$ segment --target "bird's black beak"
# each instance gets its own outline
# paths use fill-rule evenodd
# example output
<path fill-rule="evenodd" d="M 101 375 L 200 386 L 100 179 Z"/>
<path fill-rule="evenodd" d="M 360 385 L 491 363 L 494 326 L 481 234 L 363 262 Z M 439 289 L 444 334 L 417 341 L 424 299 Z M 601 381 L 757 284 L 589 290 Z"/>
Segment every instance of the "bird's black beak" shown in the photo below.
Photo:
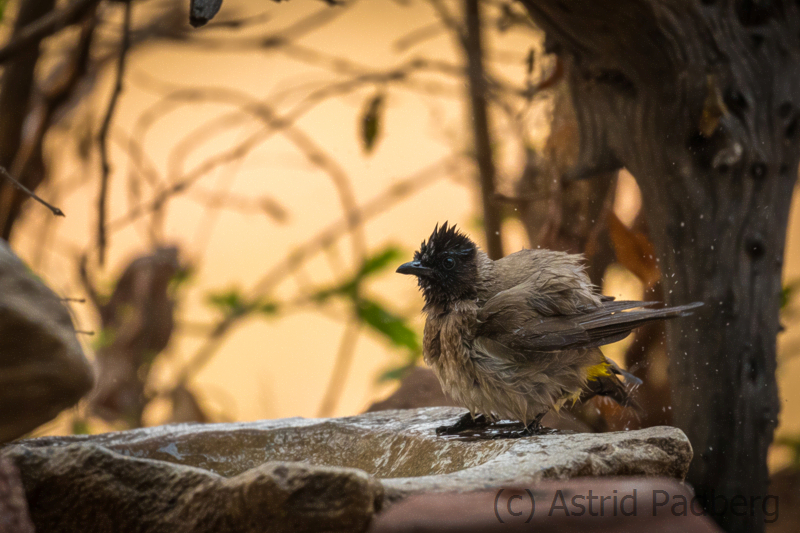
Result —
<path fill-rule="evenodd" d="M 403 274 L 419 276 L 429 276 L 433 271 L 429 268 L 424 266 L 418 261 L 414 261 L 403 264 L 397 268 L 396 272 Z"/>

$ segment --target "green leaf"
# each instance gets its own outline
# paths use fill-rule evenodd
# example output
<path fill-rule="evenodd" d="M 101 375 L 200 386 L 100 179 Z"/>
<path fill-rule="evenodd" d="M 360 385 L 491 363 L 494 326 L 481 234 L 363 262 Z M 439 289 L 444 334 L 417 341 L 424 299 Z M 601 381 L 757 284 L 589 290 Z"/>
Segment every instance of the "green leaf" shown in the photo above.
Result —
<path fill-rule="evenodd" d="M 361 130 L 363 147 L 366 153 L 371 153 L 375 147 L 381 130 L 381 115 L 383 110 L 384 96 L 381 92 L 372 97 L 365 107 L 361 121 Z"/>
<path fill-rule="evenodd" d="M 0 21 L 4 20 L 5 8 L 6 10 L 7 4 L 7 0 L 0 0 Z"/>
<path fill-rule="evenodd" d="M 270 316 L 277 314 L 279 310 L 279 304 L 272 302 L 268 302 L 264 303 L 260 303 L 258 307 L 258 311 L 263 314 Z"/>
<path fill-rule="evenodd" d="M 241 315 L 249 311 L 249 306 L 245 303 L 244 299 L 238 289 L 229 289 L 229 290 L 217 293 L 211 293 L 207 295 L 207 303 L 216 308 L 225 316 Z"/>
<path fill-rule="evenodd" d="M 376 302 L 365 299 L 360 299 L 356 305 L 356 312 L 358 317 L 366 324 L 374 330 L 387 338 L 395 346 L 408 348 L 410 350 L 416 352 L 420 350 L 420 346 L 417 334 L 412 329 L 408 327 L 404 319 L 393 314 Z"/>
<path fill-rule="evenodd" d="M 260 299 L 246 300 L 238 289 L 228 289 L 230 290 L 214 293 L 207 294 L 207 301 L 209 305 L 218 309 L 225 317 L 239 317 L 249 313 L 259 313 L 264 315 L 273 316 L 277 314 L 280 310 L 279 303 Z"/>
<path fill-rule="evenodd" d="M 388 246 L 365 260 L 359 272 L 358 277 L 363 278 L 379 272 L 383 270 L 402 257 L 402 252 L 398 247 L 392 246 Z"/>
<path fill-rule="evenodd" d="M 398 248 L 394 246 L 388 246 L 365 259 L 360 269 L 352 278 L 332 287 L 322 289 L 311 295 L 311 299 L 318 303 L 322 303 L 334 296 L 344 296 L 354 301 L 359 299 L 360 289 L 362 281 L 367 277 L 378 273 L 384 270 L 402 257 L 402 251 Z"/>

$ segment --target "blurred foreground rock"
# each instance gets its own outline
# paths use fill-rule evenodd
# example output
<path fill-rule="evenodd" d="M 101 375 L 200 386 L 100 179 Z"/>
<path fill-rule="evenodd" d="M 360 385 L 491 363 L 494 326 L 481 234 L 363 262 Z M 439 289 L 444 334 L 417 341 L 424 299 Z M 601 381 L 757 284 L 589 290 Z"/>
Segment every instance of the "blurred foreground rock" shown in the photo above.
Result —
<path fill-rule="evenodd" d="M 512 532 L 565 533 L 573 532 L 612 533 L 643 531 L 650 533 L 718 533 L 722 531 L 703 510 L 691 491 L 684 485 L 670 478 L 584 478 L 562 481 L 543 481 L 531 486 L 518 485 L 508 488 L 464 494 L 446 493 L 410 497 L 377 516 L 368 533 L 508 533 Z"/>
<path fill-rule="evenodd" d="M 62 410 L 73 405 L 92 388 L 92 371 L 76 337 L 70 314 L 58 296 L 48 288 L 17 258 L 4 241 L 0 239 L 0 443 L 17 438 L 55 417 Z"/>
<path fill-rule="evenodd" d="M 167 531 L 364 531 L 381 503 L 390 504 L 413 495 L 446 492 L 469 492 L 520 485 L 531 486 L 544 479 L 564 479 L 587 476 L 664 476 L 682 480 L 693 454 L 682 431 L 668 427 L 604 434 L 557 433 L 517 439 L 494 438 L 509 429 L 502 426 L 466 436 L 437 437 L 435 427 L 452 422 L 464 411 L 454 408 L 428 408 L 411 410 L 387 411 L 337 419 L 290 419 L 228 424 L 179 424 L 92 436 L 48 437 L 19 442 L 0 450 L 0 455 L 11 459 L 20 470 L 37 532 L 101 532 L 113 528 L 146 532 Z"/>
<path fill-rule="evenodd" d="M 381 486 L 365 473 L 356 469 L 319 467 L 298 463 L 268 462 L 228 479 L 206 470 L 170 463 L 123 456 L 95 444 L 73 444 L 65 447 L 26 449 L 17 446 L 6 455 L 21 466 L 31 514 L 38 532 L 87 532 L 129 531 L 185 533 L 216 532 L 347 532 L 365 530 L 381 499 Z"/>
<path fill-rule="evenodd" d="M 10 460 L 0 457 L 0 533 L 33 533 L 34 529 L 28 514 L 28 509 L 18 470 Z"/>

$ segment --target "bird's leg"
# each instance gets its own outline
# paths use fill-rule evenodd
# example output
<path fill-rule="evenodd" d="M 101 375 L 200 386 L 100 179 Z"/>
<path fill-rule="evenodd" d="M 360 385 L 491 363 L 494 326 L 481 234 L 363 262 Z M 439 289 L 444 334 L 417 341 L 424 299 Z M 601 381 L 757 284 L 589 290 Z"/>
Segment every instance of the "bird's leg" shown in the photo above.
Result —
<path fill-rule="evenodd" d="M 479 414 L 473 418 L 472 414 L 468 412 L 459 418 L 457 422 L 449 426 L 441 426 L 436 429 L 436 435 L 454 435 L 466 430 L 484 427 L 492 422 L 485 415 Z"/>
<path fill-rule="evenodd" d="M 541 433 L 543 428 L 541 422 L 547 411 L 540 414 L 521 431 L 521 436 L 530 436 L 537 435 Z"/>

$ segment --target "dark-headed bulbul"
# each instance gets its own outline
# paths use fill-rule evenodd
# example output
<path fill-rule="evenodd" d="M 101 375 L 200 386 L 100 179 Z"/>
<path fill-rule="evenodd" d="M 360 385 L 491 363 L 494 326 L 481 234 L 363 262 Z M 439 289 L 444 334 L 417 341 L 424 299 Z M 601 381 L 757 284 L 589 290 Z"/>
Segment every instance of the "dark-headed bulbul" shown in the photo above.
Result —
<path fill-rule="evenodd" d="M 433 370 L 446 394 L 469 411 L 455 425 L 437 428 L 438 434 L 454 434 L 503 419 L 520 421 L 525 427 L 520 435 L 532 435 L 541 432 L 541 418 L 552 409 L 597 395 L 607 396 L 624 406 L 636 405 L 630 390 L 641 381 L 605 357 L 598 347 L 624 339 L 635 328 L 651 321 L 683 316 L 702 303 L 670 307 L 650 308 L 658 302 L 618 301 L 599 293 L 586 274 L 582 255 L 539 249 L 524 249 L 496 261 L 491 259 L 467 236 L 446 223 L 437 227 L 414 255 L 413 261 L 401 265 L 396 272 L 416 276 L 425 301 L 423 311 L 426 316 L 423 343 L 423 359 Z"/>

